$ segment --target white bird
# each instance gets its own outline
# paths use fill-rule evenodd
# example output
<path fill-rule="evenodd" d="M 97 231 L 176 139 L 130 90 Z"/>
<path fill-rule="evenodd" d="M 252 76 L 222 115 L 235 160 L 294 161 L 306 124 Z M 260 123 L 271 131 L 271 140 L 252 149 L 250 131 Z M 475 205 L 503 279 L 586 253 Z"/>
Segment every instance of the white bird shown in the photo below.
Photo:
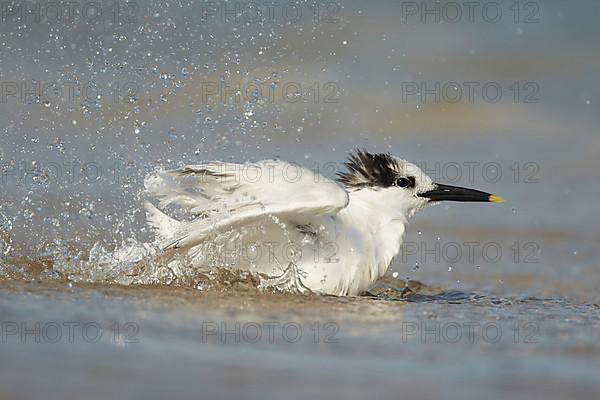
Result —
<path fill-rule="evenodd" d="M 158 201 L 158 207 L 149 201 L 145 202 L 147 222 L 155 231 L 162 260 L 208 271 L 219 268 L 247 271 L 265 276 L 267 285 L 302 292 L 306 290 L 319 293 L 337 295 L 356 295 L 369 289 L 377 279 L 384 275 L 394 257 L 399 253 L 406 225 L 414 214 L 428 205 L 441 201 L 502 202 L 501 198 L 485 192 L 435 183 L 414 164 L 388 154 L 377 154 L 356 150 L 345 163 L 346 170 L 329 179 L 315 171 L 285 161 L 271 160 L 243 164 L 216 162 L 185 166 L 177 169 L 150 174 L 145 180 L 145 190 L 148 197 Z"/>

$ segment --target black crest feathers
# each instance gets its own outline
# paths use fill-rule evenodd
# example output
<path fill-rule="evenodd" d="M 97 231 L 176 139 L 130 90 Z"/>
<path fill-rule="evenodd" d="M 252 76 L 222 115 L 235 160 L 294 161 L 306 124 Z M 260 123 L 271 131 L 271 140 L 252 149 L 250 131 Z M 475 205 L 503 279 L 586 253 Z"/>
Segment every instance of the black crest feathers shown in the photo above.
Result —
<path fill-rule="evenodd" d="M 348 159 L 344 164 L 348 171 L 338 172 L 337 177 L 338 181 L 348 188 L 353 189 L 359 189 L 365 187 L 388 187 L 393 185 L 396 179 L 399 168 L 398 161 L 388 153 L 377 153 L 373 154 L 363 150 L 358 149 L 349 155 Z"/>

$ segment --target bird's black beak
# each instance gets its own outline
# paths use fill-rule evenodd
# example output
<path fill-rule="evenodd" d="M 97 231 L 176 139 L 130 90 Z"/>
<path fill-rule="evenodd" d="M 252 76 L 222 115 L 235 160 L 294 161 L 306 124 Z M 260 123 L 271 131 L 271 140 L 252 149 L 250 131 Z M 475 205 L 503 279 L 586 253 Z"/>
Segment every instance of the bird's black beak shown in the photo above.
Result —
<path fill-rule="evenodd" d="M 430 199 L 430 201 L 449 201 L 472 202 L 504 202 L 503 198 L 484 192 L 472 189 L 440 184 L 434 184 L 435 188 L 434 189 L 424 193 L 418 194 L 418 196 Z"/>

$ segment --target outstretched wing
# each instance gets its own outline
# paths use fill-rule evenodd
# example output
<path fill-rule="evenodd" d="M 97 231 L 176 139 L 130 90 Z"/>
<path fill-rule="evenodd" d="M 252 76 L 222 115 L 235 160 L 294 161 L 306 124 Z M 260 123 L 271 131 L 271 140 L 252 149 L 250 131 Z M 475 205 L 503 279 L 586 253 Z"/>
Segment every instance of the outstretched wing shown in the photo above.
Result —
<path fill-rule="evenodd" d="M 150 175 L 145 180 L 146 192 L 149 196 L 158 200 L 161 209 L 171 205 L 181 209 L 193 218 L 190 222 L 180 222 L 175 228 L 172 222 L 168 224 L 157 223 L 154 227 L 159 230 L 168 225 L 170 232 L 162 232 L 164 249 L 189 248 L 199 244 L 212 233 L 224 231 L 234 227 L 239 227 L 267 216 L 274 216 L 291 218 L 305 216 L 335 215 L 348 204 L 348 193 L 337 183 L 298 165 L 276 160 L 265 160 L 256 163 L 240 164 L 216 162 L 187 166 Z M 153 218 L 148 222 L 159 221 L 161 218 Z"/>

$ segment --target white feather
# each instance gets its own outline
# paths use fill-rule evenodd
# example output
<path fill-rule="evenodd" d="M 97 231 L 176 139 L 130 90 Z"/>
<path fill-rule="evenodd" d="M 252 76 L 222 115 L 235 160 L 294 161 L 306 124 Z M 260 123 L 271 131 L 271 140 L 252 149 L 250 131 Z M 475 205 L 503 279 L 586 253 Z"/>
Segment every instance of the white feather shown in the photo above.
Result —
<path fill-rule="evenodd" d="M 158 209 L 151 203 L 149 201 L 145 201 L 144 204 L 146 211 L 146 220 L 149 226 L 154 229 L 158 237 L 162 240 L 168 239 L 170 237 L 174 234 L 181 224 L 180 222 L 170 217 Z"/>
<path fill-rule="evenodd" d="M 148 196 L 158 199 L 160 208 L 173 205 L 181 208 L 192 216 L 199 217 L 191 221 L 175 223 L 157 215 L 152 206 L 147 209 L 151 217 L 151 225 L 163 231 L 161 238 L 171 238 L 163 242 L 163 249 L 190 248 L 201 243 L 209 235 L 227 230 L 233 226 L 238 227 L 268 217 L 299 219 L 302 215 L 309 216 L 335 215 L 348 204 L 348 193 L 339 184 L 298 165 L 276 160 L 265 160 L 256 163 L 248 164 L 240 164 L 216 162 L 187 166 L 174 170 L 159 172 L 146 178 L 145 185 Z"/>

